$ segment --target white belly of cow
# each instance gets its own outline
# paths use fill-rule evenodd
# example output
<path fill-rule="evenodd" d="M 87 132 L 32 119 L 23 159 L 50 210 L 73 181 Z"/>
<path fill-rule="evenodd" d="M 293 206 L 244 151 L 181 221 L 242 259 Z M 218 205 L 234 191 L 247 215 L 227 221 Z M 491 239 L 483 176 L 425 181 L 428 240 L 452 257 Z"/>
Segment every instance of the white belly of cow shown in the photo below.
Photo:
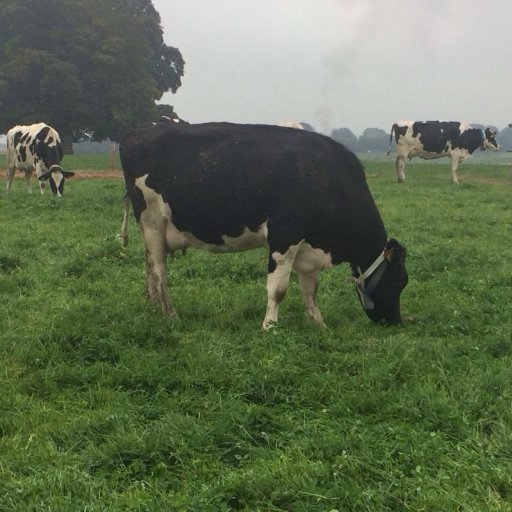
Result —
<path fill-rule="evenodd" d="M 417 156 L 423 159 L 434 159 L 438 158 L 447 157 L 455 161 L 462 163 L 469 155 L 468 150 L 461 148 L 454 148 L 442 152 L 436 153 L 427 152 L 422 150 L 414 150 L 408 154 L 410 158 Z"/>
<path fill-rule="evenodd" d="M 428 152 L 421 148 L 413 148 L 409 151 L 407 156 L 410 158 L 417 157 L 428 160 L 431 159 L 435 159 L 444 157 L 448 157 L 461 163 L 469 156 L 469 150 L 462 148 L 452 148 L 450 143 L 447 149 L 443 151 L 439 152 Z"/>
<path fill-rule="evenodd" d="M 184 231 L 180 231 L 169 221 L 166 237 L 167 244 L 170 249 L 178 244 L 177 248 L 185 248 L 190 247 L 207 251 L 220 253 L 227 252 L 237 252 L 244 251 L 261 247 L 268 247 L 267 238 L 267 227 L 265 222 L 260 226 L 257 231 L 252 231 L 245 227 L 241 235 L 234 237 L 223 235 L 222 238 L 224 242 L 222 245 L 207 243 L 199 239 L 192 233 Z M 184 244 L 181 243 L 184 239 Z"/>
<path fill-rule="evenodd" d="M 145 185 L 147 174 L 135 180 L 135 186 L 142 192 L 147 208 L 142 212 L 140 221 L 141 229 L 153 229 L 165 231 L 165 241 L 168 252 L 172 252 L 190 247 L 213 252 L 238 252 L 261 247 L 268 247 L 267 238 L 268 231 L 266 222 L 260 225 L 256 231 L 251 231 L 248 227 L 244 227 L 243 232 L 238 236 L 233 237 L 226 234 L 222 236 L 223 244 L 213 244 L 205 242 L 190 232 L 179 230 L 172 221 L 172 207 L 164 201 L 162 196 Z"/>
<path fill-rule="evenodd" d="M 419 157 L 423 159 L 435 159 L 444 157 L 448 157 L 450 156 L 450 152 L 446 151 L 440 152 L 428 152 L 421 149 L 419 149 L 415 148 L 410 151 L 408 155 L 410 159 L 411 158 L 415 157 Z"/>

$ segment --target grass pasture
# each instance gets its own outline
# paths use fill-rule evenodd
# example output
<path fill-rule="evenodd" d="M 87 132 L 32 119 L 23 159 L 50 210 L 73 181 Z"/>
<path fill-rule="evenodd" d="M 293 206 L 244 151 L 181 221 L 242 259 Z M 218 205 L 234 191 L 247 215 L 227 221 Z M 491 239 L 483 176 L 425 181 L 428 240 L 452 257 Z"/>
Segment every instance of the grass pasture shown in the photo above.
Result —
<path fill-rule="evenodd" d="M 131 244 L 123 251 L 117 238 L 122 216 L 123 180 L 69 179 L 64 199 L 25 193 L 23 179 L 16 179 L 11 196 L 0 193 L 0 480 L 0 511 L 137 511 L 204 512 L 251 511 L 337 512 L 512 511 L 512 234 L 511 167 L 466 162 L 459 169 L 460 186 L 450 185 L 447 165 L 407 164 L 405 185 L 396 184 L 392 162 L 366 162 L 369 184 L 389 233 L 408 247 L 409 284 L 402 296 L 403 326 L 386 328 L 372 324 L 361 311 L 345 265 L 322 274 L 318 301 L 328 328 L 320 331 L 306 321 L 295 277 L 280 311 L 280 326 L 269 333 L 259 331 L 266 304 L 265 285 L 266 254 L 262 251 L 216 256 L 193 251 L 169 264 L 170 287 L 181 321 L 170 321 L 144 299 L 144 249 L 133 218 L 130 225 Z"/>
<path fill-rule="evenodd" d="M 65 169 L 71 171 L 81 170 L 94 171 L 106 171 L 111 170 L 111 162 L 109 154 L 86 155 L 76 154 L 74 155 L 65 155 L 62 164 Z M 114 169 L 122 174 L 119 156 L 117 153 L 114 159 Z M 1 153 L 0 154 L 0 169 L 5 172 L 6 166 L 6 155 Z M 24 175 L 17 171 L 17 176 L 22 176 Z"/>

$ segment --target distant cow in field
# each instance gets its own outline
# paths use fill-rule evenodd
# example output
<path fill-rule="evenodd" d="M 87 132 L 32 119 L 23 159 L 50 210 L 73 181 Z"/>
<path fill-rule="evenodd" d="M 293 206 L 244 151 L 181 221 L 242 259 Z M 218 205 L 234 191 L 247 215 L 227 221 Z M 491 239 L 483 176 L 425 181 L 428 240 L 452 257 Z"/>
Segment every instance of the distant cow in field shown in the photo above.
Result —
<path fill-rule="evenodd" d="M 26 126 L 16 126 L 7 131 L 7 182 L 6 189 L 9 194 L 16 169 L 25 172 L 25 179 L 28 192 L 32 194 L 32 177 L 34 169 L 39 180 L 41 195 L 45 191 L 45 182 L 49 181 L 51 191 L 59 197 L 63 195 L 65 178 L 73 177 L 74 173 L 63 169 L 61 163 L 63 156 L 63 151 L 59 135 L 55 129 L 43 123 Z"/>
<path fill-rule="evenodd" d="M 451 175 L 453 183 L 458 183 L 457 171 L 458 165 L 479 148 L 497 151 L 499 146 L 496 140 L 496 133 L 488 127 L 484 130 L 477 128 L 473 128 L 468 124 L 460 122 L 432 121 L 398 121 L 392 125 L 390 136 L 390 144 L 388 156 L 391 150 L 391 144 L 394 132 L 397 149 L 396 168 L 398 182 L 405 182 L 404 170 L 405 166 L 405 159 L 417 156 L 424 159 L 433 159 L 443 157 L 451 158 Z"/>
<path fill-rule="evenodd" d="M 216 252 L 235 252 L 261 247 L 268 248 L 267 307 L 263 323 L 265 331 L 277 323 L 279 305 L 287 291 L 291 269 L 297 271 L 308 317 L 316 324 L 325 325 L 315 300 L 319 272 L 342 262 L 350 262 L 361 302 L 368 317 L 374 321 L 395 324 L 400 322 L 400 295 L 408 280 L 405 264 L 405 249 L 394 239 L 389 240 L 379 213 L 368 188 L 363 168 L 356 156 L 340 144 L 323 135 L 275 126 L 216 123 L 190 125 L 160 123 L 128 133 L 120 142 L 120 154 L 127 189 L 146 247 L 146 289 L 149 299 L 159 301 L 165 314 L 175 317 L 176 313 L 167 290 L 166 256 L 176 250 L 190 247 Z M 125 209 L 123 232 L 127 218 Z"/>

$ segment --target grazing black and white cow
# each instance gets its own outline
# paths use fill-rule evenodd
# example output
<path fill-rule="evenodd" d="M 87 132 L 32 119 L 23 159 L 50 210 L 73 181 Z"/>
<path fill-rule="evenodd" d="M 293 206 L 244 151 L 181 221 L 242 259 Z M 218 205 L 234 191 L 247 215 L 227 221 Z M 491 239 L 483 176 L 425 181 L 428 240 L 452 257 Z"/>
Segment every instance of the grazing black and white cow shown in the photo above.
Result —
<path fill-rule="evenodd" d="M 424 159 L 433 159 L 448 156 L 451 160 L 451 177 L 453 183 L 458 183 L 457 171 L 458 165 L 479 148 L 497 151 L 499 146 L 496 140 L 496 133 L 489 128 L 483 129 L 473 128 L 468 124 L 460 122 L 437 121 L 398 121 L 392 125 L 390 136 L 390 146 L 388 156 L 391 150 L 391 144 L 394 132 L 397 149 L 396 168 L 398 182 L 405 182 L 404 170 L 405 166 L 405 159 L 417 156 Z"/>
<path fill-rule="evenodd" d="M 319 272 L 342 262 L 350 262 L 364 310 L 373 321 L 394 324 L 400 323 L 400 295 L 408 280 L 405 264 L 405 249 L 394 239 L 389 240 L 379 213 L 367 185 L 363 168 L 356 156 L 340 144 L 323 135 L 290 128 L 262 125 L 242 125 L 223 123 L 188 125 L 160 123 L 128 133 L 120 143 L 120 153 L 127 189 L 146 247 L 147 295 L 152 300 L 159 300 L 164 313 L 173 317 L 176 313 L 168 294 L 166 280 L 166 255 L 176 250 L 191 247 L 217 252 L 241 251 L 261 247 L 269 249 L 267 285 L 268 302 L 262 328 L 268 329 L 278 321 L 278 307 L 287 291 L 291 269 L 297 270 L 308 317 L 317 324 L 325 325 L 315 300 Z"/>
<path fill-rule="evenodd" d="M 41 194 L 44 193 L 45 183 L 48 180 L 53 193 L 60 197 L 63 195 L 65 178 L 73 177 L 74 173 L 63 169 L 61 163 L 63 152 L 60 137 L 56 130 L 43 123 L 26 126 L 16 126 L 7 131 L 7 194 L 11 189 L 16 168 L 25 172 L 25 179 L 28 192 L 32 193 L 32 175 L 35 170 L 40 186 Z"/>

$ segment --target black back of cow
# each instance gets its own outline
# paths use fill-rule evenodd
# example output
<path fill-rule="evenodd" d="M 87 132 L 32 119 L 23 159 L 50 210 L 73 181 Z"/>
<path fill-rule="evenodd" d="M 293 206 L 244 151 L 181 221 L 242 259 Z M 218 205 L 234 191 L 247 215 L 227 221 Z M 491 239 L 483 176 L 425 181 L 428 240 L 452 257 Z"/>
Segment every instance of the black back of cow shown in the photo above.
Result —
<path fill-rule="evenodd" d="M 482 131 L 478 129 L 461 130 L 462 122 L 446 121 L 428 121 L 424 122 L 415 122 L 413 125 L 413 136 L 417 137 L 418 135 L 425 151 L 436 153 L 442 153 L 450 147 L 453 149 L 458 148 L 463 148 L 468 150 L 469 154 L 471 154 L 482 145 Z"/>

